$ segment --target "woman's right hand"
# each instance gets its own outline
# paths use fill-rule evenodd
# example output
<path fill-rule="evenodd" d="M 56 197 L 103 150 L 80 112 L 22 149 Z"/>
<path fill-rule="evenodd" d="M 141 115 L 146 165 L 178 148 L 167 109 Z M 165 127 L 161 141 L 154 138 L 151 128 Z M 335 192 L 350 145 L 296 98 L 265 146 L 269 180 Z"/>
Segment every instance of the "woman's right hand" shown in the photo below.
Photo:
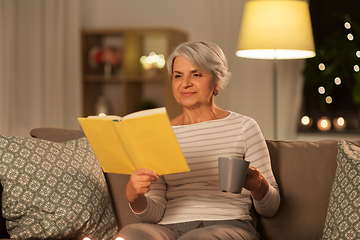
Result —
<path fill-rule="evenodd" d="M 146 206 L 146 200 L 144 194 L 150 190 L 150 188 L 152 181 L 157 181 L 159 178 L 156 172 L 152 171 L 152 170 L 144 168 L 140 168 L 138 169 L 137 169 L 131 174 L 130 179 L 127 185 L 126 190 L 126 196 L 131 206 L 135 212 L 141 212 L 145 210 Z"/>

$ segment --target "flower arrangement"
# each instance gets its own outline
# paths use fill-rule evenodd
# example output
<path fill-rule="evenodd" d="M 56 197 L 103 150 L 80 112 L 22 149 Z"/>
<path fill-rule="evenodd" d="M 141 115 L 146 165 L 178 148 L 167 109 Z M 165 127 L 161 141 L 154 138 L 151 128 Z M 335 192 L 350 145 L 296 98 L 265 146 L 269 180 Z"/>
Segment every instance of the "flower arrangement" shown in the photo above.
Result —
<path fill-rule="evenodd" d="M 117 66 L 121 63 L 122 59 L 122 52 L 119 48 L 110 46 L 100 47 L 96 46 L 91 49 L 89 53 L 89 64 L 92 68 L 96 68 L 101 65 L 105 65 L 104 66 L 105 75 L 111 75 L 111 71 L 112 67 L 116 67 Z"/>

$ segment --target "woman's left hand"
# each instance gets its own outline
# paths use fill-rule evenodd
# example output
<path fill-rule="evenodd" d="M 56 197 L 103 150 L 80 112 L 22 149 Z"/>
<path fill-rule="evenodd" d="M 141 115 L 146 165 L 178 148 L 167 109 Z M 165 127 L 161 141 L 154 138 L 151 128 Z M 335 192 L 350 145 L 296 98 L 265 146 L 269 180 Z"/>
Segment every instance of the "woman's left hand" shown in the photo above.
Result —
<path fill-rule="evenodd" d="M 260 200 L 264 197 L 268 190 L 269 186 L 269 184 L 265 178 L 257 168 L 249 166 L 247 173 L 247 178 L 244 184 L 244 188 L 250 191 L 252 196 L 255 200 Z"/>

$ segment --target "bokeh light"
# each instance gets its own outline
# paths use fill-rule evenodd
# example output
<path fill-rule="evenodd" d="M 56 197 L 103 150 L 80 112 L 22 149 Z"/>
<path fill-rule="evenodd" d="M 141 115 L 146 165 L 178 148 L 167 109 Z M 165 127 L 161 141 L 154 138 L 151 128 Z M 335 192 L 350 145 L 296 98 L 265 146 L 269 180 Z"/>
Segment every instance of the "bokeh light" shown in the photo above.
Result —
<path fill-rule="evenodd" d="M 351 28 L 351 24 L 349 22 L 345 22 L 344 25 L 344 26 L 346 29 L 350 29 Z"/>
<path fill-rule="evenodd" d="M 341 80 L 340 77 L 336 77 L 334 80 L 334 82 L 336 85 L 340 85 L 341 84 Z"/>
<path fill-rule="evenodd" d="M 310 123 L 310 118 L 307 116 L 303 116 L 301 119 L 301 123 L 304 125 L 309 125 Z"/>
<path fill-rule="evenodd" d="M 326 117 L 322 117 L 322 118 L 318 120 L 317 125 L 318 129 L 321 131 L 326 131 L 330 130 L 331 126 L 331 124 L 330 120 Z"/>
<path fill-rule="evenodd" d="M 327 96 L 325 99 L 325 101 L 327 104 L 331 104 L 332 102 L 333 101 L 331 96 Z"/>
<path fill-rule="evenodd" d="M 346 122 L 344 118 L 343 117 L 339 117 L 334 119 L 333 120 L 333 127 L 334 125 L 335 130 L 340 131 L 344 130 L 346 127 Z"/>
<path fill-rule="evenodd" d="M 355 72 L 359 72 L 360 69 L 358 65 L 354 65 L 353 69 L 354 69 Z"/>

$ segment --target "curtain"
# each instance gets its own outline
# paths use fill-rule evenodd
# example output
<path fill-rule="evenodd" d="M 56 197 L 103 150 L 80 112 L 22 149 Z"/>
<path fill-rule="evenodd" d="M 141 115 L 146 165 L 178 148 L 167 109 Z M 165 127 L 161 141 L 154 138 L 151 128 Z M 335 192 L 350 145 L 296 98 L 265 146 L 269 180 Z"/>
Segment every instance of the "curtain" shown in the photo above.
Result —
<path fill-rule="evenodd" d="M 0 134 L 22 136 L 29 136 L 29 132 L 32 128 L 41 127 L 55 127 L 78 128 L 77 117 L 80 116 L 81 101 L 80 63 L 79 50 L 80 44 L 79 37 L 80 21 L 78 0 L 0 0 L 0 127 Z"/>
<path fill-rule="evenodd" d="M 302 59 L 298 60 L 278 60 L 278 128 L 278 139 L 285 140 L 298 140 L 298 135 L 297 131 L 300 120 L 300 113 L 302 105 L 303 95 L 303 91 L 304 79 L 302 73 L 304 69 L 306 60 Z"/>

